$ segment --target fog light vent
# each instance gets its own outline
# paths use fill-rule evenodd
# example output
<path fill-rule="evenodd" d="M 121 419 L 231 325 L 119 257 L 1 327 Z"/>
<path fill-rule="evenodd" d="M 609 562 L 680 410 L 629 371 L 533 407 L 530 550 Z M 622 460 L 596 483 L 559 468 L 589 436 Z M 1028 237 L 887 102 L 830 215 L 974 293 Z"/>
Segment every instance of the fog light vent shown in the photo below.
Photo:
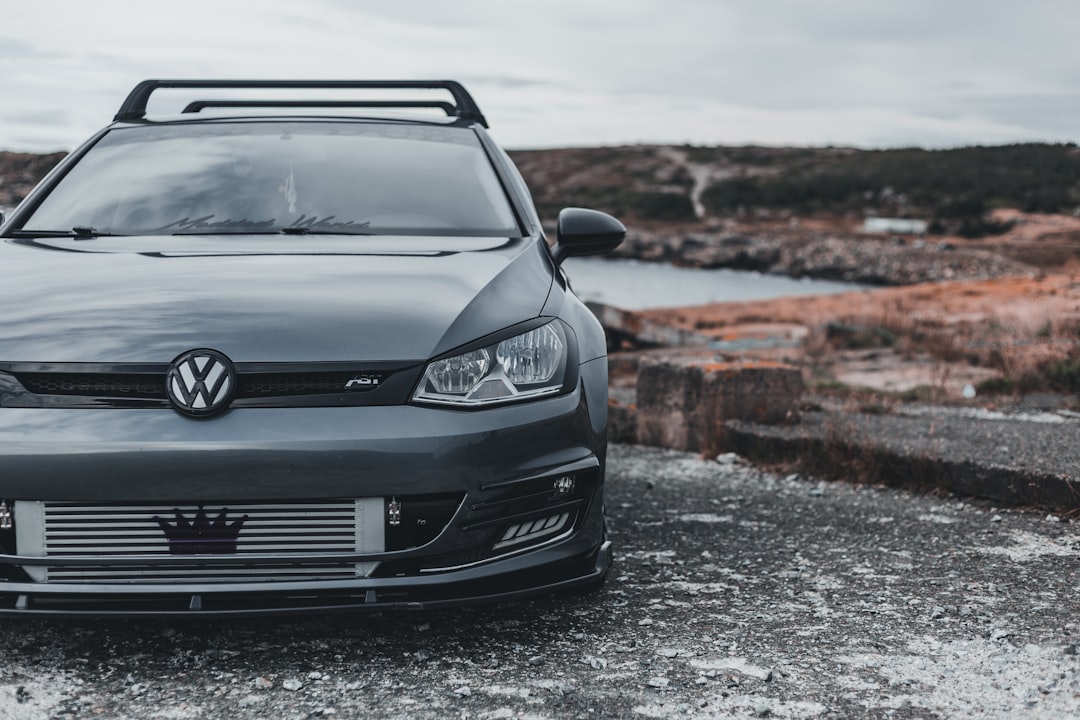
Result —
<path fill-rule="evenodd" d="M 505 531 L 500 541 L 494 545 L 493 549 L 497 550 L 532 541 L 545 537 L 557 534 L 567 525 L 571 514 L 565 511 L 564 513 L 528 522 L 512 525 Z"/>

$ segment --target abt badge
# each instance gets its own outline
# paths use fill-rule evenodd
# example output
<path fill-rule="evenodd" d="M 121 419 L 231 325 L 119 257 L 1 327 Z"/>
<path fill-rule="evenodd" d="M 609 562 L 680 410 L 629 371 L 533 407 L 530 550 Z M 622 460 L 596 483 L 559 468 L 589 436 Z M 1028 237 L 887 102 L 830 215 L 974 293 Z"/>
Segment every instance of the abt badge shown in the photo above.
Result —
<path fill-rule="evenodd" d="M 345 390 L 350 391 L 365 391 L 377 389 L 382 379 L 379 375 L 362 374 L 364 375 L 358 375 L 349 380 L 345 385 Z"/>

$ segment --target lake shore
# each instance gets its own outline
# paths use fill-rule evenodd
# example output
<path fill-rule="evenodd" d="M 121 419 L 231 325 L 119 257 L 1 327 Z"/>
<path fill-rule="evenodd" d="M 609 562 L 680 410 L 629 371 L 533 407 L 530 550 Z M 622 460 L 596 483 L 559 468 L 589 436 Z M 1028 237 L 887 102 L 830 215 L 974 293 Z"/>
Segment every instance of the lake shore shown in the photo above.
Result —
<path fill-rule="evenodd" d="M 851 394 L 876 393 L 886 403 L 912 393 L 944 400 L 971 400 L 972 389 L 980 400 L 1033 392 L 1055 392 L 1074 396 L 1080 389 L 1080 218 L 1066 215 L 1030 214 L 998 209 L 990 219 L 1007 230 L 1001 234 L 975 238 L 866 233 L 857 219 L 733 220 L 680 233 L 672 223 L 636 229 L 618 254 L 690 267 L 727 267 L 804 277 L 852 280 L 880 287 L 849 293 L 730 302 L 639 311 L 649 323 L 707 340 L 715 350 L 791 362 L 804 369 L 808 388 Z"/>

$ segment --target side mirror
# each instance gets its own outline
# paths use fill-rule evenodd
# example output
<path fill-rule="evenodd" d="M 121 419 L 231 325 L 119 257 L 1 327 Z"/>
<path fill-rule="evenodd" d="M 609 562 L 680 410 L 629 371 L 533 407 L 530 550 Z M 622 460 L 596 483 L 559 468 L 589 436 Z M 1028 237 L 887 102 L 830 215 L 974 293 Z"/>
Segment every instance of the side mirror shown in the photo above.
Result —
<path fill-rule="evenodd" d="M 560 264 L 566 257 L 606 254 L 615 249 L 625 239 L 626 229 L 621 222 L 606 213 L 582 208 L 565 208 L 558 214 L 556 242 L 552 250 L 555 261 Z"/>

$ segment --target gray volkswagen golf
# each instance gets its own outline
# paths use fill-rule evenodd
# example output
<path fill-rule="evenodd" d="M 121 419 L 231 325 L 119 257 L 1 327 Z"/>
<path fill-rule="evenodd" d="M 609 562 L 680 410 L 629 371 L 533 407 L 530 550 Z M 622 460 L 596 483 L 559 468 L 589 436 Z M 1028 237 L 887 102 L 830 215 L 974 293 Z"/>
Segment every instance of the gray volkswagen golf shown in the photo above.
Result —
<path fill-rule="evenodd" d="M 515 597 L 601 583 L 610 561 L 603 502 L 607 406 L 606 346 L 601 326 L 571 291 L 559 263 L 567 256 L 607 253 L 622 240 L 626 229 L 609 215 L 573 207 L 560 212 L 553 245 L 548 244 L 527 188 L 507 155 L 491 139 L 477 105 L 461 85 L 451 81 L 150 81 L 135 86 L 113 122 L 56 166 L 0 229 L 0 614 L 228 614 L 438 606 Z M 171 116 L 147 112 L 151 96 L 158 92 L 192 101 Z M 447 98 L 411 100 L 404 93 Z"/>

